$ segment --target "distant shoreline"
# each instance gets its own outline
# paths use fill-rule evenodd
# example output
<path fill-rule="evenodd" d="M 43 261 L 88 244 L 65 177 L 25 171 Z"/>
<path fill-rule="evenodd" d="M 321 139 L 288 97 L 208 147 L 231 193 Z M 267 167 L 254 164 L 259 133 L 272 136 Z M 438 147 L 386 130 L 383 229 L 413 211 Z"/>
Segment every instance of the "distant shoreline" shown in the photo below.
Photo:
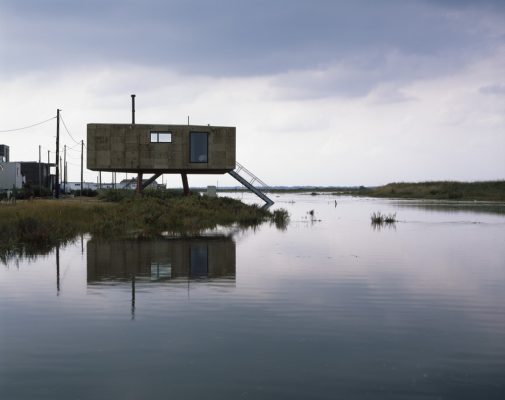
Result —
<path fill-rule="evenodd" d="M 271 187 L 267 191 L 273 193 L 311 193 L 315 194 L 324 193 L 331 194 L 336 196 L 345 195 L 368 197 L 402 199 L 425 199 L 440 200 L 463 201 L 482 201 L 505 202 L 505 180 L 498 181 L 485 181 L 469 182 L 447 181 L 430 181 L 413 183 L 399 182 L 376 187 L 367 187 L 363 186 L 355 187 L 319 187 L 315 186 L 293 187 Z M 238 192 L 247 191 L 246 189 L 238 188 L 220 188 L 219 192 Z"/>

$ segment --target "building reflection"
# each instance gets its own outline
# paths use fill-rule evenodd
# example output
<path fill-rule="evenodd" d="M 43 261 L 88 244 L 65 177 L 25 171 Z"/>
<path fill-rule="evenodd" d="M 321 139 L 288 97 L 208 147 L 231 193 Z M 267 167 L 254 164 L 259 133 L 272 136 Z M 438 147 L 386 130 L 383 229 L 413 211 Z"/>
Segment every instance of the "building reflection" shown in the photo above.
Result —
<path fill-rule="evenodd" d="M 92 239 L 87 242 L 87 284 L 92 285 L 110 282 L 121 282 L 131 285 L 131 318 L 135 319 L 136 301 L 136 286 L 140 283 L 147 283 L 156 282 L 166 284 L 183 282 L 187 284 L 188 296 L 190 289 L 190 282 L 202 282 L 219 283 L 218 287 L 235 285 L 236 257 L 236 244 L 230 237 L 201 237 L 203 238 L 179 239 L 133 240 L 119 240 L 109 241 Z"/>
<path fill-rule="evenodd" d="M 141 240 L 121 240 L 109 241 L 92 239 L 87 242 L 87 283 L 91 284 L 110 281 L 129 281 L 156 282 L 184 280 L 209 280 L 224 278 L 231 282 L 235 283 L 236 259 L 235 241 L 228 237 L 205 237 L 201 238 L 181 239 L 161 239 L 145 241 Z"/>

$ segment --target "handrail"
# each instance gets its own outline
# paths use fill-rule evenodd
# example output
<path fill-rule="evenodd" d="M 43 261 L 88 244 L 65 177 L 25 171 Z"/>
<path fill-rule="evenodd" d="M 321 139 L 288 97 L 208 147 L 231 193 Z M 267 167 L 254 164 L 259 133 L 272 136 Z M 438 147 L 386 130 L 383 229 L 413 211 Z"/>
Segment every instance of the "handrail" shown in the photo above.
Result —
<path fill-rule="evenodd" d="M 260 179 L 250 171 L 241 164 L 236 161 L 236 169 L 228 173 L 243 185 L 254 193 L 259 197 L 266 203 L 264 206 L 266 208 L 270 207 L 274 202 L 267 196 L 262 192 L 270 189 L 270 186 Z M 257 182 L 263 186 L 260 187 L 255 187 L 252 183 Z M 244 175 L 248 175 L 248 179 L 240 174 L 242 171 Z"/>
<path fill-rule="evenodd" d="M 255 182 L 258 182 L 261 186 L 263 190 L 269 190 L 271 189 L 269 185 L 259 178 L 244 166 L 238 162 L 236 162 L 237 169 L 236 167 L 235 172 L 238 173 L 241 171 L 244 171 L 248 176 L 249 174 L 249 182 L 251 185 Z"/>

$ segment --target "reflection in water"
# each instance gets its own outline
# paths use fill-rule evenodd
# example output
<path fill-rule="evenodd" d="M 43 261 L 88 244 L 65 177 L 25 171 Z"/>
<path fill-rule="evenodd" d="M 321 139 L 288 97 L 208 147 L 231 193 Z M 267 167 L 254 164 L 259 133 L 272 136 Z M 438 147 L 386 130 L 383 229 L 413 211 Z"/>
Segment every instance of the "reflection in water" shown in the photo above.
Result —
<path fill-rule="evenodd" d="M 131 315 L 135 318 L 136 282 L 154 282 L 187 281 L 187 288 L 189 294 L 191 280 L 214 280 L 219 279 L 223 282 L 230 284 L 235 283 L 236 257 L 235 243 L 230 237 L 213 237 L 211 238 L 174 239 L 164 239 L 149 241 L 127 240 L 106 241 L 93 239 L 87 242 L 87 281 L 89 285 L 105 282 L 131 282 Z"/>
<path fill-rule="evenodd" d="M 396 230 L 396 220 L 395 222 L 377 221 L 372 221 L 371 224 L 372 229 L 375 231 L 380 231 L 385 228 Z"/>
<path fill-rule="evenodd" d="M 392 203 L 399 207 L 416 208 L 422 210 L 449 213 L 447 212 L 456 213 L 477 213 L 497 215 L 505 215 L 505 203 L 468 202 L 445 201 L 415 200 L 403 200 L 394 202 Z"/>
<path fill-rule="evenodd" d="M 126 240 L 106 241 L 91 239 L 87 244 L 87 280 L 88 284 L 110 281 L 129 281 L 134 277 L 139 281 L 147 282 L 152 281 L 169 281 L 181 278 L 198 279 L 230 278 L 234 282 L 236 265 L 235 254 L 235 242 L 230 238 L 224 237 L 212 238 L 173 239 L 164 239 L 149 241 Z"/>

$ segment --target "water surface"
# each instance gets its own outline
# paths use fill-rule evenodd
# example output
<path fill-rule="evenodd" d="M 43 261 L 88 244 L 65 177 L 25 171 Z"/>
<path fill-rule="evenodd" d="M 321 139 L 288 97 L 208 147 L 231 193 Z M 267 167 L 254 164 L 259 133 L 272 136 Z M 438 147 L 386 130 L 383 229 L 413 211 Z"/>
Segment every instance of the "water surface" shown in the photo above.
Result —
<path fill-rule="evenodd" d="M 276 206 L 290 210 L 291 222 L 285 231 L 268 224 L 251 231 L 217 230 L 212 237 L 147 241 L 100 241 L 86 237 L 33 260 L 12 260 L 0 267 L 0 399 L 224 399 L 373 399 L 505 399 L 505 214 L 502 206 L 477 204 L 467 207 L 429 203 L 299 194 L 275 196 Z M 397 214 L 398 224 L 372 228 L 369 215 L 375 211 Z M 253 196 L 237 194 L 246 201 L 253 201 Z"/>

